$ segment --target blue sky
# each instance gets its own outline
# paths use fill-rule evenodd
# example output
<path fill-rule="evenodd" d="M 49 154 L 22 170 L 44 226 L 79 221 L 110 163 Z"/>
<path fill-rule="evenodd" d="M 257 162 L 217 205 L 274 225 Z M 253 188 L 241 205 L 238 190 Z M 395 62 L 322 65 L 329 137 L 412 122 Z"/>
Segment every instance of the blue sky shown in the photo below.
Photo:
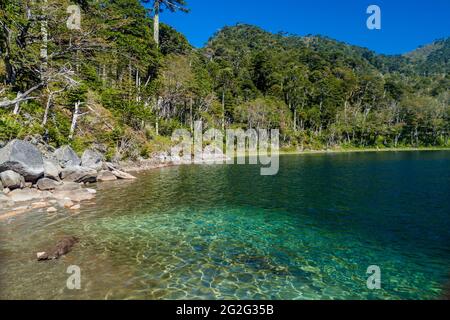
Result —
<path fill-rule="evenodd" d="M 204 45 L 211 35 L 224 26 L 239 23 L 246 23 L 256 25 L 271 32 L 283 31 L 299 35 L 314 34 L 319 34 L 352 44 L 367 47 L 379 53 L 392 54 L 399 54 L 411 51 L 421 45 L 429 43 L 436 39 L 450 36 L 450 0 L 309 0 L 284 0 L 279 1 L 267 0 L 187 0 L 191 12 L 187 14 L 164 12 L 161 16 L 161 21 L 174 27 L 187 36 L 188 40 L 196 47 L 200 47 Z M 368 6 L 373 4 L 380 6 L 382 14 L 382 29 L 370 31 L 366 26 L 366 21 L 369 15 L 365 13 Z"/>

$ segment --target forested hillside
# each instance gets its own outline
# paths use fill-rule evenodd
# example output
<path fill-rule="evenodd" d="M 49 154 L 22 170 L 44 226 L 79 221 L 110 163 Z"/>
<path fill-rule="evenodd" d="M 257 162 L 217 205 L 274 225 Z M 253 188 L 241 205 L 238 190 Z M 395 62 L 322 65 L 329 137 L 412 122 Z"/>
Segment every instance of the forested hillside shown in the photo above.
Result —
<path fill-rule="evenodd" d="M 423 75 L 436 74 L 448 74 L 450 71 L 450 38 L 445 39 L 441 39 L 436 41 L 431 44 L 423 46 L 414 51 L 409 53 L 404 56 L 410 58 L 414 65 L 417 72 Z"/>
<path fill-rule="evenodd" d="M 283 34 L 271 34 L 253 26 L 241 25 L 225 28 L 213 36 L 204 48 L 193 49 L 182 34 L 168 26 L 161 25 L 159 46 L 153 39 L 153 20 L 138 0 L 95 1 L 78 0 L 82 10 L 82 30 L 68 30 L 66 8 L 75 1 L 64 0 L 30 1 L 5 0 L 0 3 L 0 141 L 39 135 L 55 146 L 69 143 L 79 151 L 91 145 L 106 153 L 109 158 L 127 158 L 148 157 L 154 152 L 169 146 L 172 131 L 180 127 L 191 129 L 195 120 L 204 120 L 204 127 L 227 128 L 280 128 L 283 147 L 300 150 L 347 147 L 449 146 L 450 116 L 449 40 L 441 40 L 425 53 L 400 56 L 383 56 L 366 49 L 352 46 L 319 36 L 302 37 Z"/>

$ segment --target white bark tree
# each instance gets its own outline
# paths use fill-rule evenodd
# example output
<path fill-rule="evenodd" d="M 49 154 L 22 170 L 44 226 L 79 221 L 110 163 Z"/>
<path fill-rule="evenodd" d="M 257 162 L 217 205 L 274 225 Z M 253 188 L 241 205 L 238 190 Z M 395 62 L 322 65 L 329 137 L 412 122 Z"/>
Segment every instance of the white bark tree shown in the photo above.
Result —
<path fill-rule="evenodd" d="M 74 137 L 77 124 L 79 118 L 88 113 L 89 112 L 81 113 L 80 108 L 84 103 L 83 103 L 79 101 L 75 103 L 71 126 L 70 131 L 69 138 L 71 141 Z"/>
<path fill-rule="evenodd" d="M 144 0 L 144 2 L 148 2 L 153 1 L 153 8 L 152 6 L 154 25 L 154 40 L 158 48 L 159 47 L 160 41 L 160 13 L 164 10 L 162 9 L 167 9 L 172 12 L 179 11 L 186 12 L 190 11 L 186 7 L 186 0 Z"/>

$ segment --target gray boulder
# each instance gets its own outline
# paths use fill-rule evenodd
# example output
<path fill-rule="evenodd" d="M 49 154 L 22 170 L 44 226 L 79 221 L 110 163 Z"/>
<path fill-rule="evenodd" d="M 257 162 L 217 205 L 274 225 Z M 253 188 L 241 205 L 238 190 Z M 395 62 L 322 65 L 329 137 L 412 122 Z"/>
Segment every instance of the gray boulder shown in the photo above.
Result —
<path fill-rule="evenodd" d="M 93 183 L 97 181 L 97 171 L 94 169 L 78 166 L 71 166 L 73 167 L 68 167 L 63 169 L 61 173 L 61 177 L 64 181 L 82 183 Z"/>
<path fill-rule="evenodd" d="M 62 169 L 59 164 L 51 160 L 45 159 L 44 162 L 44 177 L 47 178 L 59 181 L 60 179 L 60 177 L 59 176 L 62 170 Z"/>
<path fill-rule="evenodd" d="M 52 156 L 55 150 L 55 148 L 48 144 L 46 142 L 41 135 L 37 134 L 34 135 L 25 137 L 24 141 L 28 142 L 34 145 L 41 153 L 44 158 L 52 158 Z"/>
<path fill-rule="evenodd" d="M 25 181 L 23 177 L 19 174 L 13 171 L 9 170 L 3 172 L 1 172 L 0 175 L 1 184 L 5 187 L 10 189 L 11 190 L 12 190 L 25 187 Z"/>
<path fill-rule="evenodd" d="M 25 181 L 34 182 L 44 175 L 44 168 L 42 155 L 38 149 L 30 143 L 19 140 L 13 140 L 0 150 L 0 172 L 10 170 L 14 171 L 24 177 Z"/>
<path fill-rule="evenodd" d="M 81 160 L 75 152 L 71 147 L 66 145 L 56 150 L 54 154 L 59 163 L 62 168 L 77 166 L 81 165 Z"/>
<path fill-rule="evenodd" d="M 96 170 L 100 170 L 103 166 L 103 162 L 104 158 L 103 155 L 96 151 L 90 149 L 86 149 L 88 150 L 85 150 L 82 156 L 81 162 L 81 166 L 91 168 Z"/>
<path fill-rule="evenodd" d="M 62 182 L 59 182 L 52 179 L 47 178 L 43 178 L 39 180 L 36 185 L 38 189 L 43 191 L 50 190 L 54 190 L 54 189 L 62 184 Z"/>

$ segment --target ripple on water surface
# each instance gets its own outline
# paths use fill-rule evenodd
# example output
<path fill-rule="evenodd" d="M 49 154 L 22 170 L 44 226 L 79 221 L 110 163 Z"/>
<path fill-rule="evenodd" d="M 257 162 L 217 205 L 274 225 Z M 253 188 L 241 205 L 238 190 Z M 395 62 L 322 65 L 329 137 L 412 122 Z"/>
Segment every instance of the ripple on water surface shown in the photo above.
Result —
<path fill-rule="evenodd" d="M 258 168 L 250 166 L 197 166 L 161 169 L 142 175 L 138 181 L 99 185 L 98 199 L 83 208 L 77 216 L 65 211 L 53 216 L 37 211 L 0 224 L 0 298 L 105 299 L 422 299 L 439 297 L 448 272 L 449 206 L 445 200 L 449 190 L 449 152 L 417 156 L 401 154 L 282 157 L 280 174 L 275 177 L 260 177 Z M 34 253 L 54 243 L 61 235 L 77 235 L 82 240 L 70 254 L 60 260 L 46 263 L 36 263 Z M 77 291 L 66 290 L 67 270 L 68 265 L 80 265 L 82 276 L 82 289 Z M 382 270 L 382 289 L 374 292 L 367 289 L 367 268 L 371 265 L 379 265 Z M 432 201 L 415 187 L 417 180 L 429 191 L 435 188 Z M 428 215 L 431 206 L 434 217 Z M 413 172 L 409 178 L 402 175 Z"/>

